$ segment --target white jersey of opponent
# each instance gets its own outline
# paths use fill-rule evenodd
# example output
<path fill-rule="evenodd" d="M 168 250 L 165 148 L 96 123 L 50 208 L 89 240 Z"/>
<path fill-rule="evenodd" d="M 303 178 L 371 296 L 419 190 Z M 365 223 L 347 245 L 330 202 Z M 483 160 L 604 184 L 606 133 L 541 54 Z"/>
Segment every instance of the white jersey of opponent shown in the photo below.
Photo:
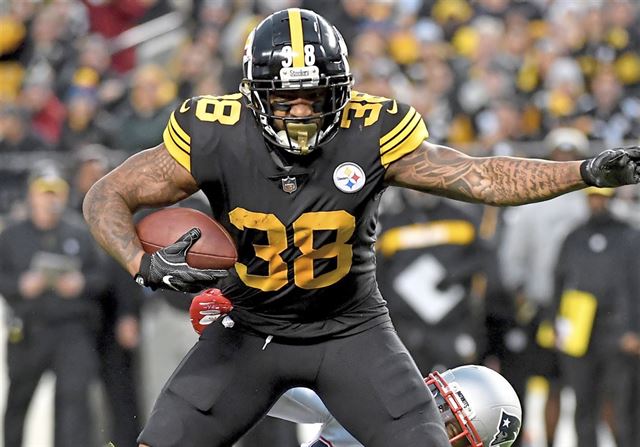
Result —
<path fill-rule="evenodd" d="M 309 389 L 300 387 L 291 389 L 284 394 L 276 403 L 269 412 L 269 416 L 287 420 L 297 423 L 314 424 L 321 423 L 322 427 L 318 435 L 317 439 L 303 445 L 303 447 L 325 445 L 335 447 L 363 447 L 346 429 L 342 427 L 330 413 L 316 393 Z"/>

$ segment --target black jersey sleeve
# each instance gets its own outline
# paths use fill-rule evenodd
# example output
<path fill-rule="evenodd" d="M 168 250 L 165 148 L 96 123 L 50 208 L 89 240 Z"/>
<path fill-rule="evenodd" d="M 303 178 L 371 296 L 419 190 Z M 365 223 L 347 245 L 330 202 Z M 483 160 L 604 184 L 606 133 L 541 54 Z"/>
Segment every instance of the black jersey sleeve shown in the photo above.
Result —
<path fill-rule="evenodd" d="M 417 149 L 420 145 L 429 136 L 427 128 L 420 114 L 411 106 L 390 99 L 381 110 L 381 131 L 379 143 L 381 162 L 385 169 L 392 163 L 407 154 Z"/>
<path fill-rule="evenodd" d="M 192 98 L 183 102 L 180 107 L 175 109 L 172 113 L 166 126 L 163 135 L 163 141 L 165 146 L 174 159 L 191 173 L 191 133 L 190 118 L 193 105 L 196 99 Z"/>

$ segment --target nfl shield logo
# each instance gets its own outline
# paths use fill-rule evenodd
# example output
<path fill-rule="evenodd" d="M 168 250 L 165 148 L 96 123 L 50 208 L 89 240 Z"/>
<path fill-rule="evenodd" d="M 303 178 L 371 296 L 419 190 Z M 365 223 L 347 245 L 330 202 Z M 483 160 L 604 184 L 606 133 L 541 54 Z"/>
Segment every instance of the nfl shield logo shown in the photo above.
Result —
<path fill-rule="evenodd" d="M 297 182 L 295 177 L 289 177 L 288 175 L 288 177 L 281 179 L 282 184 L 281 184 L 283 191 L 290 194 L 296 191 L 297 189 Z"/>

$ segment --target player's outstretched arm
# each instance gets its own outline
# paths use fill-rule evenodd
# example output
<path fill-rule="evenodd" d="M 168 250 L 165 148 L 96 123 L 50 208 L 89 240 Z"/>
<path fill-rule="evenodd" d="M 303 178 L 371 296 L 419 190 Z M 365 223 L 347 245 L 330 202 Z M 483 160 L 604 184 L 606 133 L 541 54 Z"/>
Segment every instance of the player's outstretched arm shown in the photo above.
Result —
<path fill-rule="evenodd" d="M 405 187 L 461 200 L 501 206 L 517 205 L 545 200 L 590 185 L 611 187 L 640 182 L 640 148 L 634 147 L 607 150 L 586 162 L 580 161 L 556 162 L 543 160 L 511 157 L 472 157 L 447 147 L 423 142 L 421 147 L 392 163 L 387 170 L 385 179 L 387 184 Z"/>
<path fill-rule="evenodd" d="M 159 207 L 178 202 L 197 191 L 198 187 L 190 173 L 177 163 L 162 144 L 154 148 L 143 151 L 132 156 L 96 183 L 88 192 L 83 202 L 83 213 L 93 235 L 101 246 L 133 275 L 138 271 L 143 252 L 140 242 L 136 234 L 131 214 L 141 207 Z"/>

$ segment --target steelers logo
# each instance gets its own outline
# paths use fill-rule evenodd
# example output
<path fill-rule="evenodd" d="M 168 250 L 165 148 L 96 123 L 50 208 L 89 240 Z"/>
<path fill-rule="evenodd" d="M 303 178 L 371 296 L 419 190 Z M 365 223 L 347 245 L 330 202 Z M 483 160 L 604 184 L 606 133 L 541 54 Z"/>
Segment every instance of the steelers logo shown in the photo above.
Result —
<path fill-rule="evenodd" d="M 339 165 L 334 171 L 333 176 L 334 183 L 337 188 L 343 192 L 348 193 L 354 193 L 362 189 L 365 183 L 365 174 L 361 167 L 352 162 L 346 162 Z"/>

